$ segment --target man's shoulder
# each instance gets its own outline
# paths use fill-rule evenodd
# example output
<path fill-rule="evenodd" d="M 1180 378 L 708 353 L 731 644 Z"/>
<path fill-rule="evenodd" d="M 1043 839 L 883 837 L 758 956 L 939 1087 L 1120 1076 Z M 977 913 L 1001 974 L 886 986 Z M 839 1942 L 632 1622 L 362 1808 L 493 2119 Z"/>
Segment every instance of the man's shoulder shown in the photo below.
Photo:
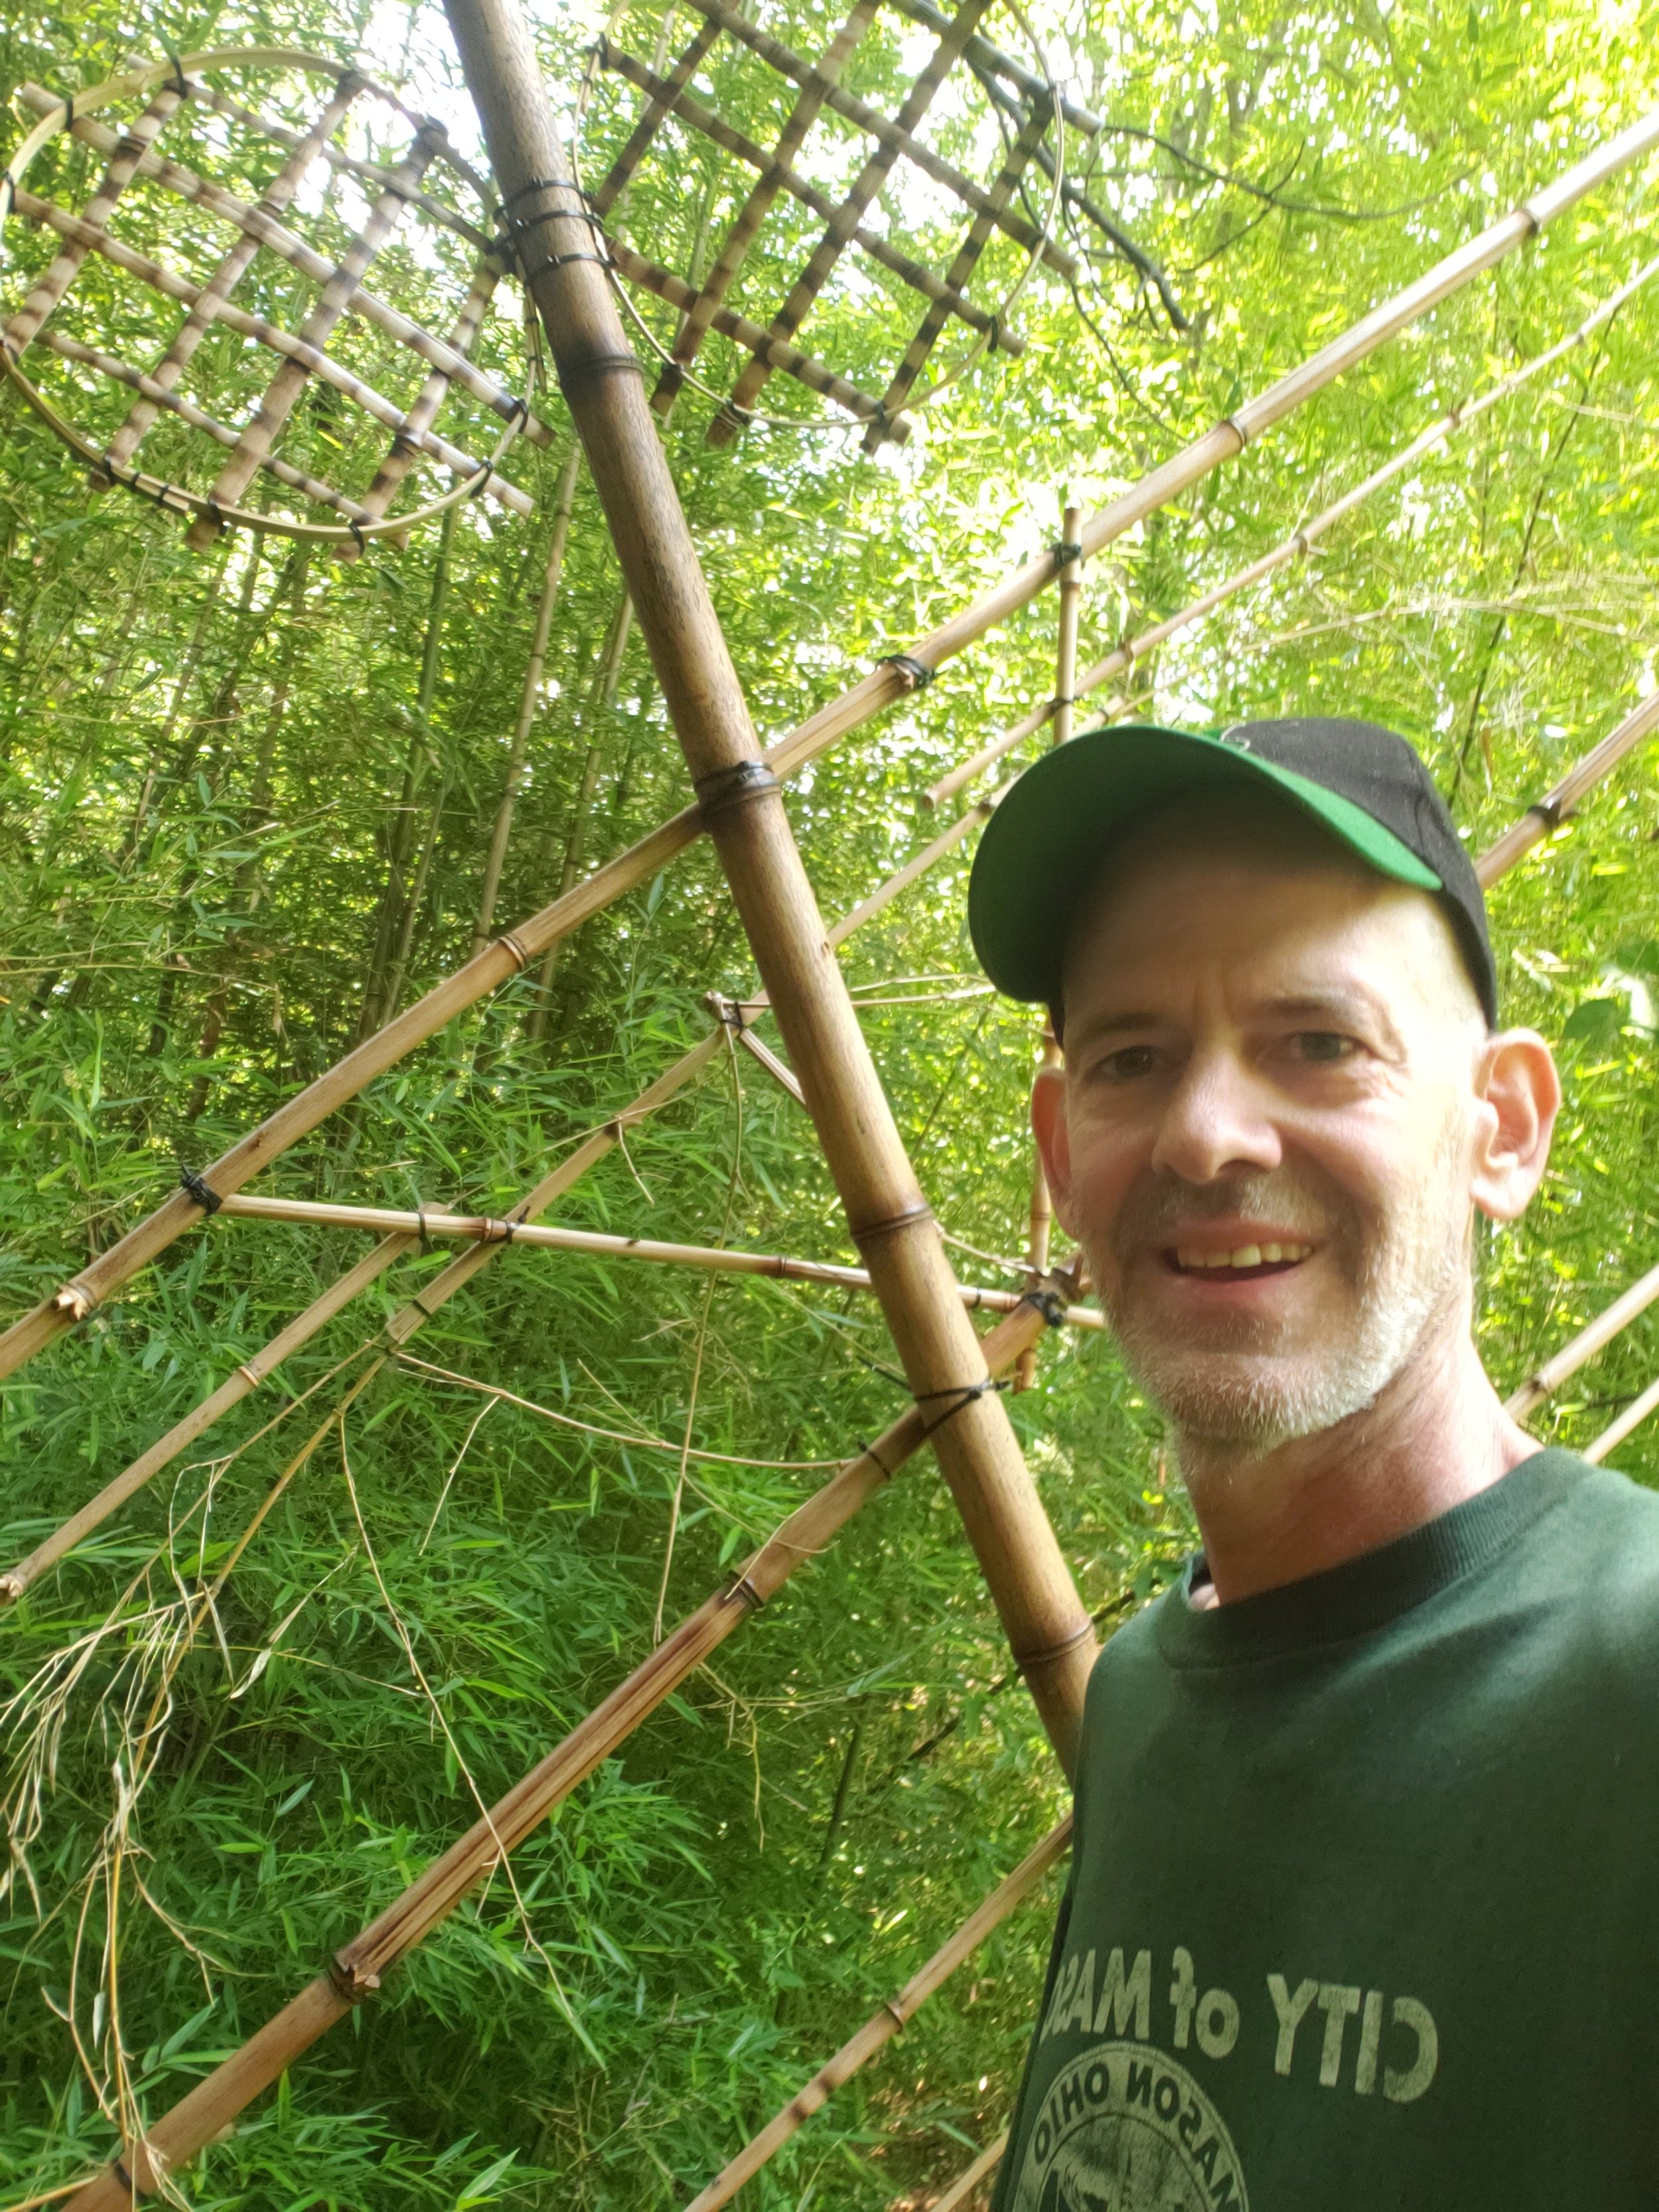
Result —
<path fill-rule="evenodd" d="M 1549 1455 L 1571 1478 L 1556 1507 L 1533 1532 L 1530 1567 L 1547 1589 L 1554 1582 L 1563 1591 L 1591 1602 L 1608 1618 L 1659 1638 L 1659 1494 L 1619 1471 L 1595 1465 L 1563 1451 Z"/>

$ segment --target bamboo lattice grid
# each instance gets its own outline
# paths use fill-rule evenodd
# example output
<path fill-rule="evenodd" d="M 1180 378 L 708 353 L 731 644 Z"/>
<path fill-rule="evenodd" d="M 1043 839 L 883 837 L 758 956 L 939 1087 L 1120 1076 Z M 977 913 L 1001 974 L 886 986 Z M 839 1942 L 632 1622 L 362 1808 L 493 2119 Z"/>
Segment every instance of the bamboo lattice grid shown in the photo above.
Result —
<path fill-rule="evenodd" d="M 187 519 L 189 543 L 204 549 L 230 524 L 330 545 L 350 561 L 373 536 L 394 539 L 462 497 L 480 496 L 522 518 L 534 502 L 495 466 L 515 438 L 545 447 L 552 434 L 501 374 L 475 358 L 507 261 L 492 231 L 493 195 L 441 130 L 358 71 L 288 48 L 218 49 L 136 70 L 64 100 L 31 83 L 19 88 L 19 104 L 40 119 L 0 180 L 0 222 L 17 216 L 52 253 L 0 327 L 0 366 L 34 410 L 105 485 L 119 484 Z M 69 330 L 79 285 L 103 320 L 148 325 L 149 365 L 122 357 Z M 444 336 L 368 288 L 370 267 L 396 248 L 398 289 L 447 313 Z M 240 424 L 220 420 L 191 390 L 222 391 L 233 364 L 251 404 Z M 397 514 L 398 500 L 434 468 L 453 482 Z M 96 158 L 94 189 L 79 207 L 69 204 L 83 149 Z M 352 489 L 325 474 L 333 456 L 357 459 L 369 480 Z M 322 105 L 295 120 L 270 108 L 304 109 L 294 87 L 324 81 Z M 37 191 L 28 179 L 52 155 L 56 191 Z M 144 441 L 165 445 L 166 460 L 140 465 Z M 387 125 L 404 138 L 399 152 L 379 155 Z M 261 479 L 276 487 L 272 506 L 252 503 Z M 349 126 L 375 159 L 340 143 Z M 206 274 L 183 274 L 181 246 Z M 447 413 L 470 446 L 438 427 Z"/>

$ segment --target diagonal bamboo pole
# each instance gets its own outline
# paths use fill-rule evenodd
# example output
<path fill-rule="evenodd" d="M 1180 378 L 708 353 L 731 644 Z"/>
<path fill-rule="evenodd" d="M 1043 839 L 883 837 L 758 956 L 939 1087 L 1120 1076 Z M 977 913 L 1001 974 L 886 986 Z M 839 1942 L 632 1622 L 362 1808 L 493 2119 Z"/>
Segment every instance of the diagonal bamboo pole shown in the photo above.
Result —
<path fill-rule="evenodd" d="M 731 1583 L 714 1594 L 364 1931 L 331 1959 L 326 1968 L 229 2058 L 223 2062 L 71 2201 L 76 2212 L 129 2212 L 137 2195 L 151 2191 L 222 2130 L 354 2005 L 374 1993 L 394 1965 L 421 1942 L 544 1820 L 799 1569 L 824 1549 L 836 1534 L 928 1439 L 928 1423 L 914 1405 L 782 1523 Z M 1044 1318 L 1030 1303 L 990 1331 L 981 1347 L 988 1367 L 1000 1372 L 1043 1332 Z"/>
<path fill-rule="evenodd" d="M 960 2212 L 982 2182 L 988 2179 L 1000 2162 L 1007 2148 L 1008 2133 L 1006 2130 L 990 2144 L 927 2208 L 927 2212 Z"/>
<path fill-rule="evenodd" d="M 850 2037 L 764 2129 L 757 2135 L 687 2206 L 686 2212 L 718 2212 L 835 2093 L 907 2026 L 910 2019 L 957 1969 L 1040 1885 L 1072 1843 L 1073 1815 L 1069 1813 L 991 1893 L 895 1997 L 886 2002 Z"/>
<path fill-rule="evenodd" d="M 1524 1421 L 1542 1402 L 1608 1343 L 1659 1299 L 1659 1265 L 1644 1274 L 1546 1362 L 1505 1401 L 1504 1409 L 1516 1421 Z"/>
<path fill-rule="evenodd" d="M 1085 560 L 1180 494 L 1422 315 L 1531 238 L 1601 184 L 1659 144 L 1658 109 L 1570 168 L 1552 185 L 1440 262 L 1274 385 L 1088 519 L 1079 536 Z M 651 877 L 702 833 L 701 811 L 694 806 L 676 816 L 513 932 L 506 933 L 281 1109 L 204 1172 L 204 1180 L 221 1194 L 238 1187 L 402 1057 L 576 927 Z M 1013 616 L 1055 580 L 1061 562 L 1051 548 L 822 708 L 766 752 L 767 765 L 780 777 L 793 775 L 866 720 L 927 680 L 940 665 Z M 198 1204 L 176 1194 L 73 1279 L 0 1334 L 0 1376 L 12 1371 L 110 1296 L 201 1217 Z"/>
<path fill-rule="evenodd" d="M 874 1288 L 869 1270 L 781 1255 L 757 1253 L 732 1247 L 706 1247 L 553 1225 L 529 1224 L 508 1218 L 234 1194 L 222 1203 L 223 1217 L 374 1231 L 417 1240 L 422 1237 L 489 1245 L 512 1245 L 587 1255 L 866 1290 Z M 1023 1304 L 1029 1294 L 958 1283 L 955 1291 L 965 1308 L 1007 1314 Z M 1104 1318 L 1093 1309 L 1067 1305 L 1060 1316 L 1066 1325 L 1100 1329 Z"/>
<path fill-rule="evenodd" d="M 1659 1405 L 1659 1379 L 1651 1383 L 1584 1449 L 1583 1456 L 1592 1463 L 1599 1464 L 1647 1419 Z"/>
<path fill-rule="evenodd" d="M 1126 638 L 1075 682 L 1073 692 L 1079 698 L 1131 666 L 1164 641 L 1193 625 L 1231 599 L 1308 554 L 1315 544 L 1358 507 L 1576 349 L 1614 318 L 1634 294 L 1659 274 L 1659 257 L 1647 262 L 1569 334 L 1490 386 L 1452 406 L 1382 465 L 1278 544 L 1144 632 Z M 1022 744 L 1060 710 L 1058 696 L 1045 702 L 935 783 L 922 797 L 924 806 L 940 805 Z M 1100 720 L 1109 722 L 1127 702 L 1120 696 L 1101 710 Z"/>
<path fill-rule="evenodd" d="M 1546 796 L 1528 809 L 1475 863 L 1475 873 L 1483 888 L 1487 888 L 1568 819 L 1585 794 L 1642 742 L 1659 728 L 1659 688 L 1655 688 L 1607 738 L 1580 759 Z"/>
<path fill-rule="evenodd" d="M 1069 1768 L 1097 1640 L 1000 1399 L 994 1395 L 933 1215 L 919 1191 L 793 841 L 777 778 L 763 760 L 631 354 L 602 269 L 582 246 L 589 234 L 544 89 L 528 27 L 514 0 L 448 0 L 447 13 L 506 206 L 520 218 L 519 252 L 681 748 L 850 1225 L 917 1403 L 934 1411 L 933 1448 L 1042 1718 Z"/>

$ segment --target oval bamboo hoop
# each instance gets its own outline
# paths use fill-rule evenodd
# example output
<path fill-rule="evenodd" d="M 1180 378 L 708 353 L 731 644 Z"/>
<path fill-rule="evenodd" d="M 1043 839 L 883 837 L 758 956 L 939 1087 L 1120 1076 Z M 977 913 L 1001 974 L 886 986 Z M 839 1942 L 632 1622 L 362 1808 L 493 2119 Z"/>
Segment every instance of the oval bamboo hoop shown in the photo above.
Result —
<path fill-rule="evenodd" d="M 33 412 L 84 462 L 98 481 L 111 482 L 169 512 L 215 525 L 229 525 L 313 545 L 352 544 L 410 531 L 482 492 L 529 416 L 528 400 L 522 398 L 490 456 L 472 476 L 432 502 L 401 515 L 341 526 L 307 523 L 220 502 L 109 458 L 64 416 L 26 374 L 9 343 L 0 343 L 0 368 Z M 124 73 L 69 98 L 27 134 L 0 179 L 0 266 L 3 266 L 5 226 L 30 167 L 49 142 L 77 119 L 171 81 L 182 82 L 186 73 L 241 64 L 289 67 L 336 79 L 350 73 L 343 65 L 301 49 L 281 46 L 210 48 Z M 410 117 L 402 101 L 373 80 L 362 78 L 362 88 Z"/>

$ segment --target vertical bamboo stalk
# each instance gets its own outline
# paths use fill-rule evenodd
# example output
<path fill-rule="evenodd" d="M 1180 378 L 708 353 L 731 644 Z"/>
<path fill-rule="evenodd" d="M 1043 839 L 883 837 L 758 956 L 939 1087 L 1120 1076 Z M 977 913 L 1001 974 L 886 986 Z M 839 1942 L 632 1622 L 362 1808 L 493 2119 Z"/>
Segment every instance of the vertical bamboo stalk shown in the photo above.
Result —
<path fill-rule="evenodd" d="M 881 1299 L 899 1356 L 1038 1709 L 1069 1770 L 1097 1641 L 960 1302 L 936 1224 L 917 1187 L 794 845 L 776 778 L 764 763 L 643 394 L 642 381 L 602 272 L 586 249 L 588 233 L 548 104 L 528 27 L 515 0 L 448 0 L 447 12 L 505 203 L 520 212 L 520 255 L 690 771 L 857 1243 Z"/>
<path fill-rule="evenodd" d="M 1082 556 L 1079 537 L 1081 526 L 1081 508 L 1067 502 L 1062 512 L 1056 670 L 1051 730 L 1054 746 L 1068 741 L 1073 734 L 1077 655 L 1080 612 Z M 1052 1200 L 1041 1160 L 1034 1153 L 1028 1227 L 1028 1258 L 1033 1285 L 1047 1273 L 1053 1215 Z M 1036 1352 L 1033 1347 L 1017 1364 L 1014 1387 L 1018 1392 L 1030 1389 L 1036 1377 Z M 1045 1068 L 1058 1065 L 1062 1053 L 1048 1020 L 1044 1020 L 1041 1065 Z"/>
<path fill-rule="evenodd" d="M 529 737 L 535 718 L 570 526 L 575 485 L 580 465 L 580 446 L 574 441 L 557 485 L 555 513 L 545 573 L 510 751 L 503 793 L 492 828 L 471 943 L 474 957 L 488 945 L 516 805 L 522 790 Z"/>

